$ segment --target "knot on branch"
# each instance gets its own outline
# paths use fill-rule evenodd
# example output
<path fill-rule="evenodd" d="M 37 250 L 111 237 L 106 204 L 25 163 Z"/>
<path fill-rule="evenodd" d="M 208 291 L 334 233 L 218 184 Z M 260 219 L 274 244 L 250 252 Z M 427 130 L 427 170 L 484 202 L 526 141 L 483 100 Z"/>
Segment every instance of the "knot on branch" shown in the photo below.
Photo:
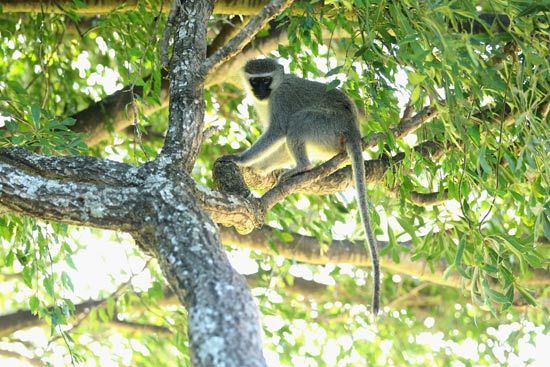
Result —
<path fill-rule="evenodd" d="M 218 160 L 214 163 L 213 170 L 213 178 L 215 186 L 218 190 L 227 193 L 245 197 L 249 197 L 251 193 L 246 184 L 238 167 L 234 162 L 222 161 Z"/>
<path fill-rule="evenodd" d="M 252 199 L 247 199 L 250 207 L 249 207 L 247 212 L 233 214 L 230 218 L 226 216 L 224 221 L 218 220 L 217 222 L 222 225 L 228 227 L 234 227 L 237 232 L 242 235 L 246 235 L 257 229 L 262 227 L 264 223 L 266 213 L 266 209 L 260 200 L 254 198 Z M 212 216 L 215 221 L 216 217 Z"/>

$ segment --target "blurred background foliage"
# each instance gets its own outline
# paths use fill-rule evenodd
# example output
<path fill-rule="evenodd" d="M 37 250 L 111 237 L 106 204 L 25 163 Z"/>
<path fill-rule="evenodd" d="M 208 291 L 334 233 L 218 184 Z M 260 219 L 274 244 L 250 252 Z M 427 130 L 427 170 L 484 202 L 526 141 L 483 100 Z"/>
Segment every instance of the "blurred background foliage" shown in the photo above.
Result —
<path fill-rule="evenodd" d="M 311 265 L 228 246 L 228 253 L 238 270 L 247 274 L 263 316 L 266 354 L 272 366 L 358 366 L 362 365 L 507 366 L 538 365 L 543 343 L 548 344 L 548 268 L 550 228 L 549 178 L 549 8 L 539 1 L 452 1 L 327 0 L 296 3 L 255 37 L 257 43 L 282 30 L 288 35 L 271 54 L 285 64 L 287 71 L 342 88 L 353 98 L 362 114 L 362 132 L 366 137 L 398 125 L 403 115 L 420 113 L 425 106 L 436 108 L 437 117 L 403 140 L 390 137 L 368 152 L 369 160 L 404 154 L 404 158 L 389 169 L 368 191 L 377 212 L 378 238 L 389 242 L 384 251 L 396 262 L 404 258 L 427 262 L 425 272 L 444 266 L 446 275 L 459 274 L 463 282 L 459 289 L 434 285 L 416 278 L 383 272 L 383 314 L 374 325 L 367 310 L 370 290 L 369 270 L 345 265 Z M 0 14 L 0 147 L 22 146 L 43 154 L 82 154 L 99 156 L 138 165 L 153 159 L 161 147 L 168 117 L 167 108 L 147 109 L 162 104 L 162 73 L 158 48 L 166 18 L 158 2 L 140 0 L 137 10 L 94 16 L 78 16 L 79 0 L 63 14 Z M 22 365 L 93 365 L 110 366 L 189 365 L 185 332 L 186 312 L 171 295 L 155 261 L 140 254 L 125 235 L 78 229 L 4 214 L 0 218 L 0 356 Z M 239 78 L 232 74 L 204 90 L 207 103 L 206 125 L 218 128 L 204 143 L 192 175 L 199 184 L 212 187 L 211 166 L 217 157 L 247 148 L 261 133 L 255 113 L 241 92 Z M 291 242 L 293 233 L 312 235 L 327 247 L 332 239 L 362 239 L 352 189 L 332 196 L 292 195 L 272 209 L 266 223 L 280 230 L 279 238 Z M 121 89 L 130 91 L 141 90 L 123 109 L 136 116 L 125 130 L 114 131 L 110 121 L 105 121 L 110 138 L 88 147 L 85 135 L 73 131 L 79 122 L 72 116 Z M 208 28 L 211 41 L 229 23 L 239 20 L 239 16 L 213 15 Z M 445 149 L 438 159 L 426 157 L 412 149 L 422 142 L 434 142 Z M 440 201 L 435 205 L 420 205 L 412 199 L 415 193 L 436 193 Z M 18 320 L 18 311 L 39 315 L 47 327 L 28 314 L 30 322 L 12 330 L 7 325 Z"/>

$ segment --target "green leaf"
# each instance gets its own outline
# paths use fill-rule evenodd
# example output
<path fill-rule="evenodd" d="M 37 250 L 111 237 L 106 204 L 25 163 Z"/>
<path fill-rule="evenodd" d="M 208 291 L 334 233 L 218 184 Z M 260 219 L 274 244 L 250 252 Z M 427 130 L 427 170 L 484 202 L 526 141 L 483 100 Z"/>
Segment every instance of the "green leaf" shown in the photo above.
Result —
<path fill-rule="evenodd" d="M 516 288 L 520 293 L 522 296 L 528 303 L 529 304 L 533 306 L 537 306 L 537 302 L 535 298 L 531 295 L 529 291 L 528 291 L 524 288 L 520 286 L 516 286 Z"/>
<path fill-rule="evenodd" d="M 479 150 L 478 155 L 479 163 L 481 166 L 484 172 L 485 172 L 490 175 L 492 173 L 492 169 L 488 163 L 486 159 L 486 156 L 487 152 L 485 147 L 483 147 Z"/>
<path fill-rule="evenodd" d="M 398 245 L 395 234 L 389 224 L 387 225 L 387 229 L 389 240 L 389 246 L 393 247 Z"/>
<path fill-rule="evenodd" d="M 74 291 L 74 286 L 71 279 L 68 274 L 64 271 L 61 274 L 61 281 L 64 287 L 68 288 L 72 291 Z"/>
<path fill-rule="evenodd" d="M 455 259 L 454 264 L 458 272 L 464 277 L 471 280 L 471 276 L 463 269 L 462 264 L 462 259 L 465 248 L 465 237 L 462 237 L 459 242 Z"/>
<path fill-rule="evenodd" d="M 417 239 L 416 230 L 416 229 L 407 219 L 399 217 L 396 218 L 396 219 L 403 229 L 415 240 Z"/>
<path fill-rule="evenodd" d="M 336 88 L 340 85 L 340 80 L 336 79 L 327 84 L 326 89 L 328 91 L 329 91 Z"/>
<path fill-rule="evenodd" d="M 5 266 L 7 267 L 11 267 L 13 264 L 15 258 L 15 254 L 13 250 L 10 250 L 4 260 Z"/>
<path fill-rule="evenodd" d="M 410 102 L 412 104 L 414 104 L 419 100 L 421 89 L 419 86 L 416 86 L 411 93 Z"/>
<path fill-rule="evenodd" d="M 414 72 L 410 72 L 408 75 L 409 82 L 413 85 L 417 85 L 421 83 L 426 77 L 425 75 Z"/>
<path fill-rule="evenodd" d="M 30 297 L 29 302 L 29 307 L 32 314 L 36 315 L 38 311 L 38 308 L 40 304 L 38 297 L 34 296 L 34 295 Z"/>
<path fill-rule="evenodd" d="M 543 216 L 543 228 L 544 234 L 546 238 L 550 238 L 550 219 L 548 216 L 544 215 Z"/>
<path fill-rule="evenodd" d="M 38 127 L 39 125 L 41 113 L 41 109 L 39 105 L 35 104 L 34 103 L 31 107 L 32 117 L 35 127 Z"/>
<path fill-rule="evenodd" d="M 149 296 L 153 299 L 162 299 L 164 296 L 164 292 L 162 286 L 159 282 L 154 282 L 152 286 L 152 287 L 149 288 L 147 292 Z"/>
<path fill-rule="evenodd" d="M 338 66 L 332 69 L 327 72 L 326 77 L 330 77 L 331 76 L 340 73 L 340 70 L 344 67 L 342 66 Z"/>
<path fill-rule="evenodd" d="M 545 263 L 544 257 L 534 250 L 527 252 L 524 255 L 525 259 L 530 266 L 536 268 L 542 268 Z"/>
<path fill-rule="evenodd" d="M 473 142 L 474 142 L 476 146 L 479 146 L 480 144 L 480 130 L 478 125 L 471 125 L 468 129 L 468 135 Z"/>
<path fill-rule="evenodd" d="M 276 236 L 282 241 L 286 243 L 289 243 L 293 241 L 294 237 L 289 233 L 288 232 L 276 231 Z"/>
<path fill-rule="evenodd" d="M 27 95 L 27 92 L 25 88 L 20 85 L 17 81 L 12 80 L 10 81 L 6 81 L 6 83 L 10 89 L 11 90 L 13 90 L 16 94 L 23 95 Z"/>
<path fill-rule="evenodd" d="M 50 297 L 55 297 L 54 289 L 53 278 L 52 276 L 46 276 L 43 281 L 43 285 L 48 295 L 52 296 Z"/>
<path fill-rule="evenodd" d="M 21 274 L 22 274 L 22 278 L 24 283 L 30 288 L 32 288 L 32 282 L 33 276 L 35 272 L 32 266 L 26 266 L 23 270 Z"/>
<path fill-rule="evenodd" d="M 76 266 L 71 256 L 66 256 L 65 258 L 65 262 L 66 262 L 68 266 L 75 270 L 79 270 L 76 267 Z"/>
<path fill-rule="evenodd" d="M 72 126 L 76 123 L 76 119 L 69 117 L 67 118 L 65 118 L 61 123 L 62 125 L 67 126 Z"/>
<path fill-rule="evenodd" d="M 491 289 L 486 279 L 483 279 L 482 283 L 484 288 L 485 293 L 489 299 L 495 302 L 502 304 L 511 303 L 514 299 L 510 299 L 505 295 L 500 292 Z"/>

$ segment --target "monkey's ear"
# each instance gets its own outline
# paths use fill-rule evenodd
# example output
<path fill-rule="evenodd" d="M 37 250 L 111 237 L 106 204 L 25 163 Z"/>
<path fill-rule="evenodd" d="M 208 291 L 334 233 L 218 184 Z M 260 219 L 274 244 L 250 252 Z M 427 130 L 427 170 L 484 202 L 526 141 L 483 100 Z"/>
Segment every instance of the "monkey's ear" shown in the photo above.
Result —
<path fill-rule="evenodd" d="M 277 64 L 277 68 L 282 72 L 284 73 L 284 66 L 280 64 Z"/>

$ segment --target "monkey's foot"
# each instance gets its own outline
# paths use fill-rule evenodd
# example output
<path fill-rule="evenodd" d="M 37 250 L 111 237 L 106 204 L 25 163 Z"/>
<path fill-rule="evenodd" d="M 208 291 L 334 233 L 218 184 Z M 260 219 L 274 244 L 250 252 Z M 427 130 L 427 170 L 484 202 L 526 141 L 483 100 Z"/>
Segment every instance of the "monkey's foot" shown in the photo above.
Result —
<path fill-rule="evenodd" d="M 228 154 L 230 155 L 225 155 L 217 159 L 218 162 L 235 162 L 235 163 L 239 162 L 240 157 L 238 155 Z"/>
<path fill-rule="evenodd" d="M 298 175 L 303 172 L 307 171 L 308 169 L 299 168 L 301 169 L 296 168 L 292 168 L 294 169 L 289 169 L 282 172 L 278 178 L 278 184 L 287 180 L 294 176 Z"/>

